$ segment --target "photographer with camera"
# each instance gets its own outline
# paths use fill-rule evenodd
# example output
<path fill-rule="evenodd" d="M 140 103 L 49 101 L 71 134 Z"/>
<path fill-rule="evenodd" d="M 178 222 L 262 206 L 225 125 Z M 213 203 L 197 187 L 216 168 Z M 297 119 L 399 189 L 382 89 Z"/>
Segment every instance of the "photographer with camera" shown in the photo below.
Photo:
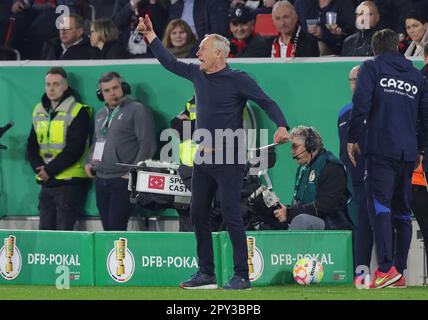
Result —
<path fill-rule="evenodd" d="M 312 127 L 300 125 L 291 131 L 290 135 L 293 158 L 299 165 L 297 172 L 292 204 L 288 206 L 281 204 L 279 209 L 274 210 L 273 215 L 262 217 L 264 222 L 274 229 L 305 230 L 352 230 L 352 224 L 347 211 L 347 203 L 350 197 L 347 187 L 347 175 L 344 165 L 329 151 L 325 149 L 320 134 Z"/>

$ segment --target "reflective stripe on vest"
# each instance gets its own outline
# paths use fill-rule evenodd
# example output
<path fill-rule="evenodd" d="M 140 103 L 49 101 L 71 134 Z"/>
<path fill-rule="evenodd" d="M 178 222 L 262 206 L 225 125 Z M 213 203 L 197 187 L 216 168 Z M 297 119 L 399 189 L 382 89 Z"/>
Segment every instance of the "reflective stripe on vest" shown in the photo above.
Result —
<path fill-rule="evenodd" d="M 186 109 L 187 109 L 189 113 L 189 117 L 191 121 L 196 119 L 196 105 L 195 103 L 187 102 L 186 105 Z"/>
<path fill-rule="evenodd" d="M 70 97 L 64 101 L 61 105 L 65 104 L 67 105 L 57 109 L 57 115 L 49 122 L 49 115 L 46 111 L 41 103 L 37 104 L 34 109 L 32 118 L 34 130 L 35 130 L 40 150 L 39 153 L 45 163 L 53 159 L 64 150 L 66 143 L 65 137 L 66 138 L 68 127 L 83 107 L 87 108 L 90 115 L 92 110 L 88 107 L 74 101 L 74 98 Z M 54 177 L 55 179 L 62 180 L 74 178 L 83 178 L 87 177 L 84 168 L 84 164 L 88 149 L 88 145 L 87 143 L 84 153 L 79 161 L 64 170 Z"/>

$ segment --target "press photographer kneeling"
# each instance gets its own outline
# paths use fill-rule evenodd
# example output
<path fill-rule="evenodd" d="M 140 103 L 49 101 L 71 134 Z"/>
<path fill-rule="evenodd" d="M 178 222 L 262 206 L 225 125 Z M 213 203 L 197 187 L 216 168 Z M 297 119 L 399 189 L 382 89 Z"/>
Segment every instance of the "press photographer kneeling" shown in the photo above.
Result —
<path fill-rule="evenodd" d="M 331 152 L 325 149 L 320 135 L 313 127 L 299 126 L 290 132 L 292 155 L 299 165 L 297 171 L 292 205 L 288 206 L 281 204 L 281 208 L 274 211 L 272 215 L 262 217 L 265 224 L 263 229 L 315 230 L 352 230 L 352 224 L 347 211 L 347 203 L 350 197 L 350 193 L 347 188 L 347 174 L 343 165 Z"/>

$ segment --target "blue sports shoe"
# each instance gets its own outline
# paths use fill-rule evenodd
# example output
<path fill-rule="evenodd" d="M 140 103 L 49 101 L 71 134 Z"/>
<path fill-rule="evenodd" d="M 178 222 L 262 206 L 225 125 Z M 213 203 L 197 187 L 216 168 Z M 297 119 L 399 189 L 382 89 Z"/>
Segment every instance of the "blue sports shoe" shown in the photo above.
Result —
<path fill-rule="evenodd" d="M 217 284 L 216 277 L 215 275 L 208 275 L 203 273 L 199 271 L 198 271 L 192 275 L 190 279 L 180 283 L 180 287 L 184 289 L 216 289 L 218 288 Z"/>
<path fill-rule="evenodd" d="M 225 290 L 249 290 L 251 289 L 251 285 L 250 281 L 239 276 L 235 275 L 229 281 L 224 287 Z"/>

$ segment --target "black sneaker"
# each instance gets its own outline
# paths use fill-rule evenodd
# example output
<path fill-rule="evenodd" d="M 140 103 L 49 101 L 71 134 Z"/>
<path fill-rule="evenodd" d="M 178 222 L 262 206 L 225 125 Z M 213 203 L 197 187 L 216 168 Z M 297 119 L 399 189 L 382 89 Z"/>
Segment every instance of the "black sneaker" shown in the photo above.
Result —
<path fill-rule="evenodd" d="M 249 290 L 251 289 L 251 285 L 250 281 L 239 276 L 235 275 L 229 281 L 224 287 L 225 290 Z"/>
<path fill-rule="evenodd" d="M 216 289 L 218 288 L 216 279 L 215 275 L 208 275 L 199 271 L 192 275 L 190 279 L 180 283 L 180 287 L 184 289 Z"/>

